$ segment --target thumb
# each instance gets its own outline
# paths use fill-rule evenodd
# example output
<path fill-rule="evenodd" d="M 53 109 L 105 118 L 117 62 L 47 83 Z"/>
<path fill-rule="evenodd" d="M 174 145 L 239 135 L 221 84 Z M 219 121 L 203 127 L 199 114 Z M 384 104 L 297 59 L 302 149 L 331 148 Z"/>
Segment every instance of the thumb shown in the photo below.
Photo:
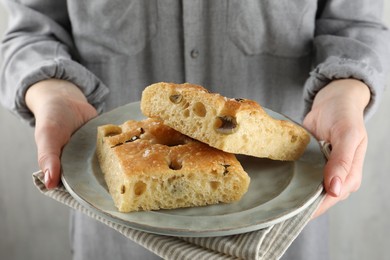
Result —
<path fill-rule="evenodd" d="M 43 128 L 36 128 L 35 135 L 38 153 L 38 161 L 40 168 L 44 173 L 45 186 L 49 189 L 57 187 L 60 182 L 61 170 L 61 166 L 60 159 L 62 148 L 66 142 L 68 138 L 61 137 L 57 128 L 57 131 L 51 127 L 45 127 Z"/>
<path fill-rule="evenodd" d="M 349 174 L 351 170 L 352 165 L 356 150 L 359 145 L 359 140 L 351 131 L 347 131 L 340 135 L 335 141 L 331 142 L 332 146 L 332 150 L 330 156 L 326 165 L 324 169 L 324 181 L 325 187 L 327 191 L 331 196 L 336 197 L 340 196 L 342 192 L 343 185 Z"/>
<path fill-rule="evenodd" d="M 45 185 L 48 189 L 53 189 L 53 188 L 57 187 L 60 181 L 60 160 L 59 155 L 52 153 L 46 154 L 42 153 L 42 155 L 38 157 L 40 167 L 44 173 L 44 177 Z"/>

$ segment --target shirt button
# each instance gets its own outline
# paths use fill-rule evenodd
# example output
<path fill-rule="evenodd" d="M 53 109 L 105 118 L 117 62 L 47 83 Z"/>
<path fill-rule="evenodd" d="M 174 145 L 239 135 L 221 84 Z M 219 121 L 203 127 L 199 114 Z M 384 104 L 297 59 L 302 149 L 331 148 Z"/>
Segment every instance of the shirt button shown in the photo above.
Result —
<path fill-rule="evenodd" d="M 199 51 L 196 49 L 192 49 L 194 50 L 191 50 L 190 54 L 191 58 L 196 59 L 199 55 Z"/>

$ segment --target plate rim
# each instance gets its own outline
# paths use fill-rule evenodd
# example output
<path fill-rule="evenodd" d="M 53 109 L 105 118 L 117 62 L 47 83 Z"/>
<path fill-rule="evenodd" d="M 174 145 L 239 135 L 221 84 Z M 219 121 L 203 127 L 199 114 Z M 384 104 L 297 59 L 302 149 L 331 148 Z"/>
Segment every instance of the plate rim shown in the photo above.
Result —
<path fill-rule="evenodd" d="M 76 131 L 69 142 L 64 148 L 61 157 L 61 172 L 62 170 L 61 178 L 63 185 L 73 198 L 74 198 L 82 205 L 101 217 L 106 218 L 112 222 L 127 226 L 127 227 L 143 231 L 156 234 L 172 236 L 193 237 L 209 237 L 231 235 L 239 234 L 261 229 L 274 225 L 290 218 L 300 213 L 315 201 L 319 197 L 323 190 L 322 180 L 308 199 L 304 201 L 291 210 L 285 212 L 284 214 L 280 215 L 254 223 L 228 228 L 224 228 L 195 230 L 186 228 L 174 228 L 160 227 L 157 225 L 146 225 L 145 223 L 141 224 L 136 222 L 123 219 L 110 213 L 106 210 L 98 208 L 77 192 L 67 180 L 67 175 L 63 170 L 63 159 L 74 137 L 75 136 L 88 126 L 91 126 L 103 118 L 127 108 L 135 107 L 139 109 L 140 101 L 129 103 L 102 114 L 86 123 L 86 124 Z M 281 116 L 287 120 L 295 122 L 284 115 L 263 107 L 268 114 L 273 113 Z M 311 140 L 318 144 L 319 152 L 322 153 L 318 140 L 316 140 L 310 133 Z M 135 119 L 132 117 L 128 117 L 128 120 L 141 120 L 139 119 Z M 159 211 L 153 211 L 153 213 L 159 214 Z M 217 216 L 204 216 L 207 217 L 219 217 Z M 141 212 L 147 214 L 151 212 Z M 136 112 L 140 115 L 140 111 Z M 95 147 L 92 148 L 95 152 Z M 142 114 L 141 117 L 145 118 Z"/>

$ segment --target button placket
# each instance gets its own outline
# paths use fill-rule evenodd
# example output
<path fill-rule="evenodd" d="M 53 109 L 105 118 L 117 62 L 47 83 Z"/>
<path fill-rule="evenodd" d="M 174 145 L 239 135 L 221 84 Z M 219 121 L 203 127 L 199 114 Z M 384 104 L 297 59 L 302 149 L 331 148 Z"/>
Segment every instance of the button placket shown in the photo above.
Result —
<path fill-rule="evenodd" d="M 184 31 L 185 71 L 185 77 L 186 81 L 193 82 L 198 82 L 201 71 L 201 65 L 203 60 L 202 53 L 203 34 L 202 25 L 203 20 L 202 17 L 202 9 L 204 3 L 200 0 L 183 0 L 183 27 Z"/>

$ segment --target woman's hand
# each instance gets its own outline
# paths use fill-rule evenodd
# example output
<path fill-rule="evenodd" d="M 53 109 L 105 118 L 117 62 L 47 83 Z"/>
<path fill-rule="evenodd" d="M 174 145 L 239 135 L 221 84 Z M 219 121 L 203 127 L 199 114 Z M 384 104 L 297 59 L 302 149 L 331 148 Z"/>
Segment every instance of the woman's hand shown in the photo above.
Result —
<path fill-rule="evenodd" d="M 67 81 L 54 79 L 50 79 L 36 83 L 29 88 L 26 94 L 26 102 L 29 109 L 33 112 L 36 121 L 35 130 L 35 137 L 38 153 L 38 163 L 45 176 L 45 184 L 47 188 L 54 188 L 60 183 L 60 158 L 62 149 L 69 140 L 73 132 L 89 120 L 97 115 L 95 108 L 88 103 L 85 97 L 77 86 Z"/>
<path fill-rule="evenodd" d="M 367 145 L 367 135 L 364 123 L 363 113 L 370 99 L 370 92 L 368 87 L 360 81 L 352 79 L 334 80 L 317 94 L 313 103 L 312 109 L 307 115 L 303 124 L 317 139 L 326 141 L 331 144 L 332 150 L 329 159 L 324 168 L 324 184 L 327 194 L 324 201 L 313 217 L 317 217 L 341 200 L 345 199 L 353 192 L 357 191 L 361 185 L 363 164 Z"/>

